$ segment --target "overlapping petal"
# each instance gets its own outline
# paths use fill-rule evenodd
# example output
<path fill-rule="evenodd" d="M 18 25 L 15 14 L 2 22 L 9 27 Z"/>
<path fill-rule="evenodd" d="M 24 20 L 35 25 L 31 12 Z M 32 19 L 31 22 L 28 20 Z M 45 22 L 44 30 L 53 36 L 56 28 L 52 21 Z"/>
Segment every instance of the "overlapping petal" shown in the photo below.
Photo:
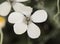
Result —
<path fill-rule="evenodd" d="M 23 22 L 17 22 L 19 23 L 15 23 L 14 26 L 14 32 L 17 34 L 24 34 L 22 33 L 26 32 L 27 28 L 27 25 Z"/>
<path fill-rule="evenodd" d="M 0 15 L 3 16 L 7 16 L 9 13 L 11 9 L 11 6 L 9 2 L 2 2 L 4 3 L 0 4 Z"/>
<path fill-rule="evenodd" d="M 44 10 L 39 10 L 35 12 L 31 17 L 32 21 L 36 23 L 40 23 L 46 21 L 47 19 L 47 12 Z"/>
<path fill-rule="evenodd" d="M 14 10 L 18 12 L 20 12 L 27 16 L 30 16 L 32 11 L 32 8 L 28 6 L 26 6 L 21 3 L 17 3 L 13 5 Z"/>
<path fill-rule="evenodd" d="M 33 39 L 38 38 L 40 36 L 41 32 L 38 26 L 31 22 L 28 26 L 27 32 L 29 37 Z"/>
<path fill-rule="evenodd" d="M 25 17 L 24 16 L 24 15 L 18 12 L 14 12 L 10 14 L 8 18 L 8 21 L 11 23 L 22 22 Z"/>

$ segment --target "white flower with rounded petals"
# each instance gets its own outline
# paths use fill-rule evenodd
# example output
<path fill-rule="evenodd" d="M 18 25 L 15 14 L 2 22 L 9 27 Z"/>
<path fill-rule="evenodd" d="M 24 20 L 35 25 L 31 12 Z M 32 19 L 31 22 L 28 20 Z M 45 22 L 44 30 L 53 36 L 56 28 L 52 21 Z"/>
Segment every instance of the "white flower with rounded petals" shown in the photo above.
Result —
<path fill-rule="evenodd" d="M 14 10 L 14 7 L 18 1 L 18 4 L 20 2 L 24 2 L 29 0 L 8 0 L 0 4 L 0 15 L 3 16 L 7 16 L 10 11 L 11 11 L 11 7 L 13 7 Z M 22 6 L 24 4 L 20 3 L 21 5 L 19 6 Z M 12 3 L 11 4 L 11 2 L 12 2 Z M 24 5 L 24 6 L 25 6 L 26 5 Z"/>
<path fill-rule="evenodd" d="M 13 24 L 14 24 L 13 29 L 14 27 L 14 32 L 17 34 L 22 34 L 26 32 L 27 31 L 29 37 L 33 39 L 38 38 L 40 36 L 41 32 L 39 27 L 32 22 L 38 23 L 45 22 L 47 19 L 47 14 L 45 10 L 38 10 L 32 15 L 31 16 L 32 10 L 32 8 L 30 7 L 27 8 L 27 6 L 24 10 L 22 6 L 22 9 L 18 8 L 21 6 L 17 3 L 16 7 L 15 5 L 15 10 L 16 12 L 11 13 L 8 18 L 8 21 Z"/>

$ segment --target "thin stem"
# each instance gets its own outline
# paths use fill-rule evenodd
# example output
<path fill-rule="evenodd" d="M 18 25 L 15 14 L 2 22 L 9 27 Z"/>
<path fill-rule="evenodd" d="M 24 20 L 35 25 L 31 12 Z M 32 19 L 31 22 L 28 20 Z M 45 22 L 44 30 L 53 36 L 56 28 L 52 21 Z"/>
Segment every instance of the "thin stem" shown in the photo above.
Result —
<path fill-rule="evenodd" d="M 55 16 L 54 15 L 53 19 L 58 25 L 59 22 L 60 21 L 56 20 L 57 16 L 60 14 L 59 7 L 59 0 L 57 0 L 57 12 Z"/>
<path fill-rule="evenodd" d="M 1 44 L 3 43 L 3 34 L 2 29 L 0 29 L 1 39 Z"/>
<path fill-rule="evenodd" d="M 60 12 L 59 9 L 59 0 L 57 0 L 57 13 L 54 17 L 54 19 L 58 16 Z"/>
<path fill-rule="evenodd" d="M 59 0 L 57 0 L 57 4 L 58 14 L 59 12 Z"/>

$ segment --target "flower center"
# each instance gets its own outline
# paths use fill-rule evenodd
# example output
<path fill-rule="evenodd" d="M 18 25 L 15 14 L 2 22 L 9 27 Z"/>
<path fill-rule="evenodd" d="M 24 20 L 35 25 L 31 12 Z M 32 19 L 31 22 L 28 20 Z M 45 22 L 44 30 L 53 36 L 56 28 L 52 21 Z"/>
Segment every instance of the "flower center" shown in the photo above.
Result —
<path fill-rule="evenodd" d="M 29 19 L 31 18 L 27 17 L 26 20 L 28 22 L 31 20 Z"/>
<path fill-rule="evenodd" d="M 14 0 L 7 0 L 11 5 L 12 7 L 13 5 L 14 4 L 17 2 Z"/>
<path fill-rule="evenodd" d="M 27 25 L 29 24 L 31 20 L 30 17 L 26 17 L 25 22 Z"/>

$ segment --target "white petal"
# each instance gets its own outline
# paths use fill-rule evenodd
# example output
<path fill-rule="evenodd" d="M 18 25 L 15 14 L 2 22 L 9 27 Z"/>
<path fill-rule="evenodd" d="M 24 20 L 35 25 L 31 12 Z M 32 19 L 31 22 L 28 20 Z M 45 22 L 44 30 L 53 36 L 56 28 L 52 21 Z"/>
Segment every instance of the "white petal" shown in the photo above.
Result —
<path fill-rule="evenodd" d="M 25 19 L 24 15 L 18 12 L 14 12 L 10 14 L 8 18 L 8 21 L 11 23 L 15 23 L 19 21 L 19 22 L 23 21 L 24 17 Z"/>
<path fill-rule="evenodd" d="M 33 39 L 38 38 L 40 36 L 41 32 L 38 26 L 33 23 L 30 23 L 28 26 L 27 32 L 29 37 Z"/>
<path fill-rule="evenodd" d="M 14 0 L 17 2 L 24 2 L 29 0 Z"/>
<path fill-rule="evenodd" d="M 18 12 L 20 12 L 27 16 L 30 16 L 32 11 L 32 8 L 28 6 L 26 6 L 21 3 L 17 3 L 13 5 L 14 10 Z"/>
<path fill-rule="evenodd" d="M 16 23 L 14 26 L 14 32 L 17 34 L 24 34 L 22 33 L 26 32 L 27 28 L 27 25 L 23 22 L 19 22 L 21 23 Z"/>
<path fill-rule="evenodd" d="M 11 9 L 11 6 L 9 2 L 2 2 L 4 3 L 0 4 L 0 15 L 3 16 L 7 16 L 9 13 Z"/>
<path fill-rule="evenodd" d="M 39 23 L 43 22 L 47 20 L 47 12 L 44 10 L 39 10 L 37 11 L 33 14 L 31 18 L 33 22 L 38 23 Z"/>

